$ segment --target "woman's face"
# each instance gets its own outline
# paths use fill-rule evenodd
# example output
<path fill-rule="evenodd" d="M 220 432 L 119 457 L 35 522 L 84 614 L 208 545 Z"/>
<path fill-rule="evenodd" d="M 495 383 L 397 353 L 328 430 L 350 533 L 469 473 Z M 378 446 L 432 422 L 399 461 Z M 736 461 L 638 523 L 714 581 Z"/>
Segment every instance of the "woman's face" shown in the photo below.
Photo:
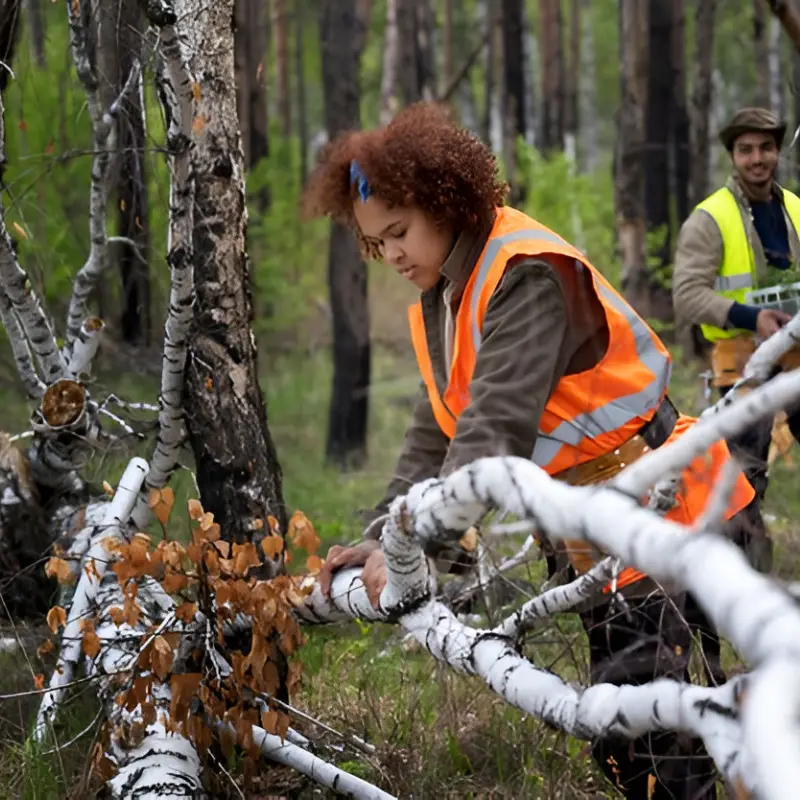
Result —
<path fill-rule="evenodd" d="M 439 278 L 439 272 L 454 244 L 454 232 L 444 227 L 438 226 L 420 208 L 413 206 L 391 208 L 372 194 L 365 203 L 359 198 L 354 201 L 354 214 L 358 225 L 364 237 L 377 245 L 383 260 L 423 292 L 434 287 Z"/>

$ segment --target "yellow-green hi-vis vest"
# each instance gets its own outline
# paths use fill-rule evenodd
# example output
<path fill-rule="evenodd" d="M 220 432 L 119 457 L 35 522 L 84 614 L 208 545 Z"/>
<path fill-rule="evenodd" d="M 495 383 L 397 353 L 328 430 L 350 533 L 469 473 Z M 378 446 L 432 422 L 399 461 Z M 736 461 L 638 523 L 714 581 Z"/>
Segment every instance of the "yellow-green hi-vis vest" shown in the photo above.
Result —
<path fill-rule="evenodd" d="M 698 204 L 697 208 L 708 212 L 718 225 L 723 240 L 723 258 L 715 284 L 715 291 L 719 294 L 740 303 L 745 303 L 747 294 L 751 289 L 758 288 L 754 254 L 746 233 L 740 209 L 734 195 L 729 188 L 723 187 Z M 751 332 L 738 329 L 723 329 L 710 325 L 702 324 L 701 329 L 704 336 L 709 342 L 733 338 L 743 335 L 752 335 Z M 787 213 L 796 231 L 800 232 L 800 197 L 783 189 L 783 199 Z"/>

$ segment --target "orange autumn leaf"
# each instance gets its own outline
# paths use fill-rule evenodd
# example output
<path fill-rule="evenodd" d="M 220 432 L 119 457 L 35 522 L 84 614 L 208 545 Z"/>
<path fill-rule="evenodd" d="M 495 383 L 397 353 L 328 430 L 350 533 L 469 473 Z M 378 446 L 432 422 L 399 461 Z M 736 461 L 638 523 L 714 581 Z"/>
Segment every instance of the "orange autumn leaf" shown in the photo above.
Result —
<path fill-rule="evenodd" d="M 184 602 L 174 610 L 176 617 L 185 623 L 190 623 L 194 618 L 197 612 L 198 607 L 196 603 Z"/>
<path fill-rule="evenodd" d="M 55 577 L 59 584 L 70 582 L 74 579 L 69 563 L 64 559 L 54 556 L 49 559 L 45 567 L 45 572 L 48 577 Z"/>
<path fill-rule="evenodd" d="M 204 512 L 198 521 L 200 529 L 205 532 L 209 530 L 214 521 L 214 516 L 212 512 Z"/>
<path fill-rule="evenodd" d="M 279 522 L 278 522 L 277 518 L 272 515 L 268 515 L 267 519 L 267 523 L 270 531 L 273 535 L 279 536 L 281 535 Z"/>
<path fill-rule="evenodd" d="M 275 735 L 278 730 L 278 712 L 273 710 L 261 713 L 261 726 L 267 733 Z"/>
<path fill-rule="evenodd" d="M 290 539 L 295 546 L 304 550 L 310 555 L 315 554 L 321 542 L 314 529 L 312 524 L 300 510 L 294 512 L 289 522 L 288 531 L 288 535 Z"/>
<path fill-rule="evenodd" d="M 188 510 L 190 519 L 194 520 L 198 520 L 203 515 L 204 511 L 201 502 L 197 499 L 193 498 L 188 500 Z"/>
<path fill-rule="evenodd" d="M 115 626 L 120 627 L 125 621 L 125 615 L 123 609 L 116 606 L 109 609 L 109 614 Z"/>
<path fill-rule="evenodd" d="M 168 674 L 173 660 L 173 651 L 166 639 L 162 636 L 157 636 L 153 641 L 151 662 L 151 666 L 154 673 L 162 682 Z"/>
<path fill-rule="evenodd" d="M 261 548 L 266 557 L 272 559 L 278 556 L 284 550 L 284 541 L 279 535 L 273 535 L 264 538 L 261 542 Z"/>
<path fill-rule="evenodd" d="M 162 525 L 166 525 L 172 510 L 174 502 L 174 492 L 171 487 L 165 487 L 162 489 L 151 489 L 148 500 L 148 504 L 154 515 Z"/>
<path fill-rule="evenodd" d="M 57 634 L 60 627 L 66 625 L 66 613 L 65 609 L 59 606 L 55 606 L 49 610 L 46 618 L 47 624 L 52 633 Z"/>
<path fill-rule="evenodd" d="M 324 562 L 319 556 L 315 555 L 310 555 L 306 561 L 306 568 L 310 574 L 314 574 L 318 573 L 322 567 Z"/>
<path fill-rule="evenodd" d="M 44 675 L 40 673 L 40 674 L 35 675 L 34 680 L 35 687 L 38 691 L 44 689 Z"/>
<path fill-rule="evenodd" d="M 83 620 L 81 623 L 81 630 L 83 631 L 82 642 L 82 648 L 84 653 L 90 658 L 95 658 L 99 653 L 101 649 L 101 642 L 95 630 L 93 620 Z"/>
<path fill-rule="evenodd" d="M 51 653 L 55 650 L 55 646 L 52 640 L 48 638 L 41 644 L 37 651 L 38 658 L 42 658 Z"/>

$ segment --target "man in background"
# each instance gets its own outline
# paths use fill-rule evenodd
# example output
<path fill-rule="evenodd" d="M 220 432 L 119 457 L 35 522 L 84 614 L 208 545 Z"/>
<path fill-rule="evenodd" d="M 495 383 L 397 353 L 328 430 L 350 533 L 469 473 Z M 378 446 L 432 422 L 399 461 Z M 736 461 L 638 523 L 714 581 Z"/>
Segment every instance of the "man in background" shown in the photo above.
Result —
<path fill-rule="evenodd" d="M 786 125 L 767 109 L 746 107 L 736 112 L 728 125 L 720 132 L 720 139 L 731 157 L 733 172 L 726 184 L 699 203 L 682 227 L 678 240 L 673 277 L 673 301 L 678 322 L 697 324 L 709 345 L 714 386 L 723 397 L 738 378 L 758 343 L 772 336 L 792 317 L 778 309 L 763 308 L 747 303 L 747 294 L 754 289 L 800 281 L 800 197 L 776 184 L 775 175 Z M 728 445 L 740 460 L 756 492 L 763 499 L 767 486 L 768 463 L 774 420 L 766 417 Z M 800 440 L 800 407 L 787 415 L 788 427 L 795 440 Z M 788 370 L 800 366 L 800 351 L 797 347 L 780 364 Z"/>

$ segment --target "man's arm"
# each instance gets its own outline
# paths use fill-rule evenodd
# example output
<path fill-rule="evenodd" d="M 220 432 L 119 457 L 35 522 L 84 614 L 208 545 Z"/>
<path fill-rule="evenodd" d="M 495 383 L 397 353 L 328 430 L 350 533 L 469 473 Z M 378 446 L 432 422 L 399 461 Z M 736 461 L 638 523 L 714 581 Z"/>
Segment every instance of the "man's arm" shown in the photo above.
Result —
<path fill-rule="evenodd" d="M 711 325 L 721 328 L 738 328 L 755 331 L 759 308 L 745 305 L 719 295 L 715 290 L 715 284 L 723 258 L 723 242 L 718 226 L 710 215 L 702 210 L 695 210 L 682 226 L 678 239 L 673 272 L 673 301 L 677 317 L 690 323 Z"/>
<path fill-rule="evenodd" d="M 547 400 L 563 373 L 566 360 L 563 347 L 568 321 L 567 307 L 559 278 L 553 268 L 545 261 L 525 261 L 509 269 L 489 301 L 484 321 L 482 340 L 470 386 L 470 404 L 461 414 L 441 472 L 444 476 L 479 457 L 509 455 L 530 458 L 536 439 L 539 421 Z"/>

